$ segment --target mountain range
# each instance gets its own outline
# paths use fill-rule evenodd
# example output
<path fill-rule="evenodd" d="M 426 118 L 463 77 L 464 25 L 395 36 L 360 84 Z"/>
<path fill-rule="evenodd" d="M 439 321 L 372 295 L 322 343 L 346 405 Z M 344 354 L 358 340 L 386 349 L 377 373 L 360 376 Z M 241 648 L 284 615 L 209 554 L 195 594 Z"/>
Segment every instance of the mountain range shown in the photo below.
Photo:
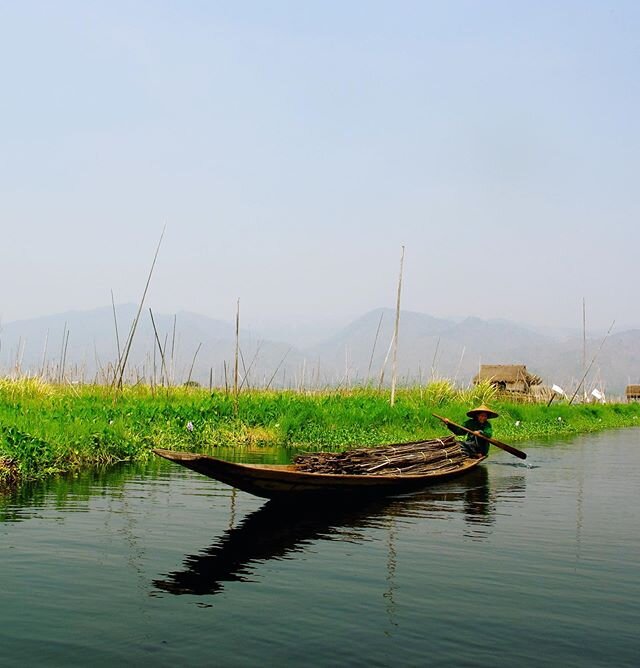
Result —
<path fill-rule="evenodd" d="M 586 388 L 596 387 L 616 396 L 622 394 L 627 384 L 640 382 L 640 329 L 631 329 L 586 340 L 586 348 L 581 335 L 556 334 L 502 319 L 498 320 L 471 317 L 454 320 L 434 317 L 423 313 L 404 311 L 400 312 L 397 361 L 398 378 L 402 384 L 424 382 L 434 378 L 450 378 L 460 385 L 467 385 L 482 364 L 525 364 L 529 371 L 542 377 L 546 385 L 557 384 L 570 393 L 590 366 L 585 382 Z M 361 316 L 313 344 L 269 338 L 258 330 L 240 327 L 239 383 L 252 387 L 315 387 L 390 382 L 395 311 L 380 307 Z M 137 306 L 128 304 L 85 311 L 76 311 L 5 323 L 0 327 L 0 370 L 4 375 L 40 374 L 59 380 L 63 369 L 65 380 L 106 381 L 113 369 L 136 316 Z M 171 314 L 151 313 L 148 309 L 141 312 L 127 361 L 127 382 L 168 376 L 173 384 L 191 380 L 216 386 L 233 385 L 235 358 L 235 324 L 190 312 Z"/>

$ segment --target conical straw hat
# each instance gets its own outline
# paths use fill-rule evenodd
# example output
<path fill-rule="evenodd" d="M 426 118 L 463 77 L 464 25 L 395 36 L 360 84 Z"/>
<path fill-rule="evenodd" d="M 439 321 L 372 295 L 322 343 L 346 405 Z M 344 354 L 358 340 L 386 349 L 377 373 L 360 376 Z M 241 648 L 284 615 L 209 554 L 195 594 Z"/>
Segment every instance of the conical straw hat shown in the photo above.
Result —
<path fill-rule="evenodd" d="M 488 418 L 495 418 L 499 417 L 499 414 L 492 410 L 484 404 L 483 404 L 478 407 L 470 410 L 467 412 L 467 416 L 473 418 L 479 413 L 483 413 L 483 412 L 487 414 Z"/>

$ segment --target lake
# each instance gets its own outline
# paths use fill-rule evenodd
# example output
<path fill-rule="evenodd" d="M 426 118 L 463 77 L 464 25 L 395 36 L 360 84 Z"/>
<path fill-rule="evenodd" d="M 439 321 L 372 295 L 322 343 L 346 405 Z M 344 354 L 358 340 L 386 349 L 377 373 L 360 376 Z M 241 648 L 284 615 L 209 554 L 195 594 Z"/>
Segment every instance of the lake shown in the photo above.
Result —
<path fill-rule="evenodd" d="M 469 475 L 410 495 L 331 507 L 285 506 L 247 495 L 163 460 L 91 472 L 25 487 L 0 502 L 0 665 L 94 666 L 133 665 L 174 666 L 577 666 L 637 666 L 640 654 L 640 429 L 627 429 L 544 444 L 518 444 L 530 454 L 526 464 L 494 448 L 488 461 Z M 245 461 L 282 461 L 287 453 L 260 450 L 221 454 Z"/>

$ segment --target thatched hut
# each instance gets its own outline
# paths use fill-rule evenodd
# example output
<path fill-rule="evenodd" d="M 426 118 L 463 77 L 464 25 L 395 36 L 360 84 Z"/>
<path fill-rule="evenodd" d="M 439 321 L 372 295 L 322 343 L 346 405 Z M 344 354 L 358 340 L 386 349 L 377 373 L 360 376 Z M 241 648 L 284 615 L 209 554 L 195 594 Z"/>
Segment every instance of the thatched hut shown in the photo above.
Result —
<path fill-rule="evenodd" d="M 530 394 L 532 386 L 537 386 L 542 383 L 542 379 L 538 376 L 528 372 L 525 365 L 481 365 L 479 372 L 473 379 L 473 383 L 488 382 L 500 391 L 523 394 Z"/>
<path fill-rule="evenodd" d="M 640 401 L 640 385 L 628 385 L 625 392 L 627 401 Z"/>

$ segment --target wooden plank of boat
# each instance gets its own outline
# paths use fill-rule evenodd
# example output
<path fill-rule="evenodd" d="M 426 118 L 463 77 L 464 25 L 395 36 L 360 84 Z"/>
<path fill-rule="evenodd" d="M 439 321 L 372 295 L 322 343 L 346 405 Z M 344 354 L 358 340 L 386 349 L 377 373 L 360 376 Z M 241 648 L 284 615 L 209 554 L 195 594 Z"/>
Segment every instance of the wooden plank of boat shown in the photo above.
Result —
<path fill-rule="evenodd" d="M 486 458 L 470 458 L 456 469 L 444 471 L 434 471 L 427 474 L 403 474 L 399 473 L 382 475 L 318 473 L 300 471 L 293 465 L 277 465 L 243 464 L 226 461 L 209 455 L 161 449 L 153 449 L 156 455 L 246 492 L 265 498 L 275 498 L 291 495 L 347 494 L 356 493 L 383 494 L 418 489 L 466 473 L 474 468 Z"/>

